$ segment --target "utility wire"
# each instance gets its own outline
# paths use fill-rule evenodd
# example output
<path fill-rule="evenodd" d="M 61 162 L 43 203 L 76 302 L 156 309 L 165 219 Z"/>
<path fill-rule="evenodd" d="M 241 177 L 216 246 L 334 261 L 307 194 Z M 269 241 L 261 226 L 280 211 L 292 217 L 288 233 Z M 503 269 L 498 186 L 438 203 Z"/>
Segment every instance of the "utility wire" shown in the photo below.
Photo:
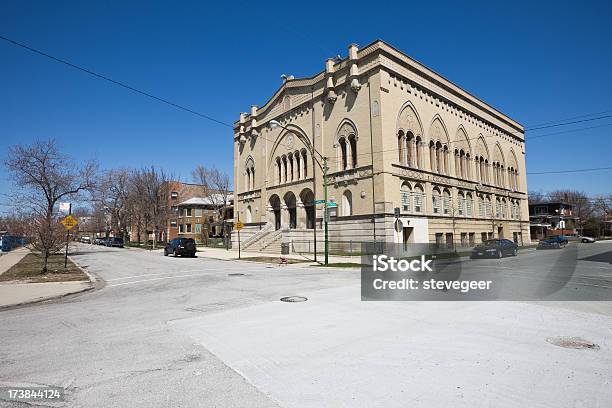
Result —
<path fill-rule="evenodd" d="M 525 128 L 525 131 L 531 131 L 549 128 L 553 127 L 564 126 L 579 123 L 586 122 L 603 119 L 612 117 L 612 115 L 604 115 L 606 116 L 602 116 L 594 118 L 585 119 L 572 121 L 563 123 L 547 125 L 529 128 Z"/>
<path fill-rule="evenodd" d="M 612 110 L 605 110 L 607 111 L 602 111 L 594 113 L 580 115 L 562 119 L 552 121 L 544 122 L 537 124 L 530 125 L 529 127 L 535 127 L 552 124 L 564 121 L 578 119 L 592 116 L 601 115 L 609 113 L 612 113 Z"/>
<path fill-rule="evenodd" d="M 216 119 L 212 117 L 183 106 L 166 99 L 154 95 L 145 91 L 140 90 L 131 86 L 103 75 L 77 65 L 34 48 L 27 45 L 8 38 L 0 34 L 0 39 L 17 46 L 55 61 L 86 73 L 124 88 L 147 97 L 201 117 L 227 127 L 233 128 L 233 125 L 227 123 Z"/>
<path fill-rule="evenodd" d="M 598 168 L 585 168 L 581 169 L 563 170 L 555 171 L 533 172 L 527 172 L 528 175 L 552 174 L 573 173 L 586 172 L 597 171 L 601 171 L 612 170 L 612 167 L 600 167 Z"/>

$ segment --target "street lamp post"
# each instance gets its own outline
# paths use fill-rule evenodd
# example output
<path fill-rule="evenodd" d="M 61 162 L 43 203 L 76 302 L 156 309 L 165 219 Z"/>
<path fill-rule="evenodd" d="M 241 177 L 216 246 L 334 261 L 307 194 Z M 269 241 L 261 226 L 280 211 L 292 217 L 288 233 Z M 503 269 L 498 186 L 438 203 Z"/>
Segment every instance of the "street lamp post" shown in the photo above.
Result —
<path fill-rule="evenodd" d="M 324 230 L 325 246 L 324 244 L 325 252 L 325 265 L 328 265 L 329 261 L 329 252 L 328 229 L 328 220 L 329 216 L 328 209 L 328 204 L 327 173 L 329 169 L 327 165 L 327 157 L 325 157 L 315 149 L 314 144 L 314 138 L 311 148 L 311 153 L 315 161 L 319 166 L 323 173 L 324 201 Z M 288 131 L 292 131 L 276 120 L 270 120 L 268 124 L 269 128 L 272 129 L 280 127 Z M 320 156 L 320 160 L 316 158 L 315 153 Z M 316 223 L 316 209 L 315 211 L 315 225 Z M 316 246 L 315 248 L 315 258 L 316 256 Z M 316 235 L 316 228 L 315 233 Z"/>

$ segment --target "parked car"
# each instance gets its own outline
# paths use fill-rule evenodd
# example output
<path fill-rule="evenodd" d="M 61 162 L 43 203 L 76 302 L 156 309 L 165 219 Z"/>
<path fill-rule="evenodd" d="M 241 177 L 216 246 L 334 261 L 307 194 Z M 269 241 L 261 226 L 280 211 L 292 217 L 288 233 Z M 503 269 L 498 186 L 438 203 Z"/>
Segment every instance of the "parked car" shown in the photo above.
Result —
<path fill-rule="evenodd" d="M 98 245 L 102 245 L 107 246 L 107 243 L 110 238 L 104 237 L 100 238 L 99 237 Z"/>
<path fill-rule="evenodd" d="M 471 257 L 473 259 L 481 257 L 490 257 L 501 258 L 507 255 L 518 256 L 518 245 L 514 242 L 510 240 L 506 239 L 494 239 L 492 240 L 488 240 L 478 245 L 474 248 L 472 252 Z"/>
<path fill-rule="evenodd" d="M 175 257 L 179 255 L 184 256 L 186 255 L 191 257 L 195 257 L 196 250 L 196 246 L 195 241 L 191 238 L 175 238 L 166 244 L 164 251 L 164 256 L 167 256 L 172 253 Z"/>
<path fill-rule="evenodd" d="M 102 237 L 97 237 L 93 240 L 92 244 L 97 245 L 101 245 L 101 243 L 104 238 Z"/>
<path fill-rule="evenodd" d="M 91 243 L 91 238 L 88 236 L 83 236 L 80 238 L 80 242 L 83 243 L 89 243 L 87 244 Z"/>
<path fill-rule="evenodd" d="M 579 236 L 578 235 L 577 240 L 583 243 L 592 243 L 596 242 L 596 238 L 585 236 Z"/>
<path fill-rule="evenodd" d="M 105 241 L 105 245 L 109 247 L 116 247 L 123 248 L 124 246 L 124 242 L 122 238 L 118 237 L 111 237 L 113 238 L 109 238 Z"/>
<path fill-rule="evenodd" d="M 568 238 L 562 235 L 558 236 L 552 236 L 547 238 L 543 240 L 540 240 L 536 249 L 557 249 L 565 247 L 568 242 Z"/>

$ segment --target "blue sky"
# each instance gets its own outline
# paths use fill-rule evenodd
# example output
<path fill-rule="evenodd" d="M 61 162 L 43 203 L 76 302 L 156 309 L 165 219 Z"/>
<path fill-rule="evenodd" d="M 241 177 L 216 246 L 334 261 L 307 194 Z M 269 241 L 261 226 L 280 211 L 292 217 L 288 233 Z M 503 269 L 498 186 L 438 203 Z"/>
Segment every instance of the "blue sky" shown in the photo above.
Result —
<path fill-rule="evenodd" d="M 607 2 L 564 3 L 560 2 L 448 2 L 275 2 L 184 2 L 88 2 L 4 1 L 0 6 L 0 34 L 229 123 L 252 104 L 262 105 L 279 86 L 281 73 L 307 77 L 323 69 L 325 58 L 346 52 L 349 42 L 365 45 L 380 37 L 527 126 L 601 111 L 612 111 L 612 23 L 612 6 Z M 227 128 L 146 98 L 0 41 L 0 156 L 5 159 L 8 146 L 54 136 L 72 157 L 97 159 L 103 167 L 160 165 L 178 177 L 189 182 L 191 170 L 198 164 L 213 165 L 232 173 L 232 132 Z M 612 117 L 601 120 L 527 133 L 527 172 L 610 166 L 612 159 L 612 125 Z M 558 175 L 534 175 L 528 177 L 529 190 L 582 189 L 591 194 L 610 193 L 612 171 Z M 594 126 L 600 127 L 531 140 L 531 136 Z M 0 179 L 0 194 L 11 190 L 4 175 Z"/>

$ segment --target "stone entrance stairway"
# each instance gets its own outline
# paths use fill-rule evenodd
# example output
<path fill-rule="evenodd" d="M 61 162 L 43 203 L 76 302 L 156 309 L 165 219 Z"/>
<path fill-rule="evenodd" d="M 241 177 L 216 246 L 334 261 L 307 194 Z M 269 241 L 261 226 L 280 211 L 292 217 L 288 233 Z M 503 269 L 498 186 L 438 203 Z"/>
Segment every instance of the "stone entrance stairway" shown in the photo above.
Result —
<path fill-rule="evenodd" d="M 299 247 L 298 252 L 308 252 L 307 248 L 314 247 L 308 241 L 313 240 L 313 230 L 303 229 L 283 229 L 275 230 L 272 224 L 267 224 L 263 229 L 253 234 L 241 244 L 241 249 L 246 251 L 263 252 L 277 255 L 281 253 L 281 244 L 284 242 L 290 244 L 290 252 L 293 252 L 292 243 L 297 241 L 296 248 Z M 322 240 L 322 237 L 317 238 Z"/>

